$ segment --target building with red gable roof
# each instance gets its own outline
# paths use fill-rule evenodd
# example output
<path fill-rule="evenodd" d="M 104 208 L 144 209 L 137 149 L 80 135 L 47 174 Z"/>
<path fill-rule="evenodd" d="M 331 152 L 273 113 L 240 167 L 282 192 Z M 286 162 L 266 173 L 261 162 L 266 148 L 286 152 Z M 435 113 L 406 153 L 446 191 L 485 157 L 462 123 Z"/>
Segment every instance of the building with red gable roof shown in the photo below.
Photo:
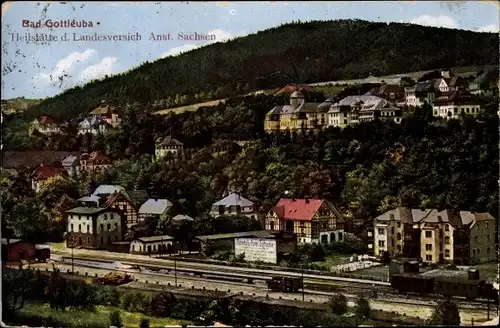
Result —
<path fill-rule="evenodd" d="M 38 131 L 40 133 L 48 135 L 61 133 L 61 124 L 52 118 L 48 116 L 39 116 L 41 117 L 35 119 L 30 125 L 29 130 L 29 134 L 31 135 L 34 131 Z"/>
<path fill-rule="evenodd" d="M 110 195 L 102 207 L 107 208 L 119 209 L 125 216 L 127 229 L 134 225 L 138 224 L 138 210 L 132 199 L 130 197 L 126 192 L 119 191 L 115 191 L 114 193 Z"/>
<path fill-rule="evenodd" d="M 90 171 L 104 169 L 110 167 L 112 163 L 111 159 L 106 155 L 100 151 L 95 151 L 90 153 L 84 153 L 81 155 L 79 160 L 81 169 L 85 171 Z"/>
<path fill-rule="evenodd" d="M 270 210 L 265 219 L 266 230 L 279 230 L 297 234 L 298 242 L 305 243 L 322 243 L 326 244 L 343 240 L 344 219 L 334 205 L 330 202 L 326 200 L 316 199 L 288 199 L 282 198 L 275 207 Z"/>
<path fill-rule="evenodd" d="M 37 192 L 39 192 L 41 185 L 51 178 L 58 177 L 58 176 L 63 177 L 67 176 L 67 172 L 63 168 L 55 167 L 50 167 L 44 166 L 42 162 L 39 167 L 34 170 L 31 175 L 32 183 L 32 188 Z"/>

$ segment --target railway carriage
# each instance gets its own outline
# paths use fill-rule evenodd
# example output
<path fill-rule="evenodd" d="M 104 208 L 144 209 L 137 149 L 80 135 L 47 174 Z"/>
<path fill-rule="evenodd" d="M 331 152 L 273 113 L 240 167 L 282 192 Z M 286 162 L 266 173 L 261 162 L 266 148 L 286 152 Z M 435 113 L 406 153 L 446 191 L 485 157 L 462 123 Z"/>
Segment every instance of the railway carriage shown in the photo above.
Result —
<path fill-rule="evenodd" d="M 434 278 L 428 277 L 423 276 L 419 274 L 405 273 L 400 274 L 393 274 L 391 278 L 391 287 L 398 290 L 401 293 L 407 293 L 428 294 L 433 292 L 434 288 Z"/>
<path fill-rule="evenodd" d="M 484 281 L 478 280 L 461 279 L 457 279 L 445 277 L 440 277 L 435 279 L 435 283 L 434 290 L 435 293 L 446 297 L 464 297 L 471 300 L 481 297 L 481 291 Z"/>

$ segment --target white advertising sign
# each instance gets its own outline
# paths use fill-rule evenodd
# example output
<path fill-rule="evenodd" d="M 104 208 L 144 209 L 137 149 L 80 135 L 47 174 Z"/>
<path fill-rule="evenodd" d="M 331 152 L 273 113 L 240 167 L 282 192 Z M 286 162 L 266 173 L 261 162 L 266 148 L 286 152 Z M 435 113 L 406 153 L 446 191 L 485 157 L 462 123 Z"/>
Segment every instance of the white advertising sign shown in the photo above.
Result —
<path fill-rule="evenodd" d="M 263 262 L 277 264 L 276 240 L 265 239 L 261 238 L 236 238 L 235 241 L 235 255 L 237 256 L 242 253 L 246 254 L 244 260 L 249 262 L 256 261 L 261 261 Z"/>

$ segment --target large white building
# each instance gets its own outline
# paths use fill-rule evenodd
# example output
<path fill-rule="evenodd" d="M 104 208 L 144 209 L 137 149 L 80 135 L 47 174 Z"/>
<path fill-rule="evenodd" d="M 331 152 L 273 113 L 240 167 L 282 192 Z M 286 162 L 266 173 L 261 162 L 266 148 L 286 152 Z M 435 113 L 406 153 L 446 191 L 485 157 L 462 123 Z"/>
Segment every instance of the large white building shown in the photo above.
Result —
<path fill-rule="evenodd" d="M 458 119 L 462 115 L 471 115 L 475 116 L 479 114 L 481 110 L 481 102 L 472 94 L 462 89 L 457 89 L 457 90 L 444 94 L 440 97 L 439 97 L 434 101 L 433 112 L 433 116 L 438 117 L 449 119 Z"/>
<path fill-rule="evenodd" d="M 329 126 L 344 128 L 350 125 L 374 120 L 375 118 L 387 120 L 392 120 L 397 123 L 400 123 L 402 118 L 402 114 L 400 109 L 390 102 L 380 97 L 369 95 L 361 95 L 359 96 L 349 96 L 344 98 L 340 101 L 333 104 L 328 112 Z"/>

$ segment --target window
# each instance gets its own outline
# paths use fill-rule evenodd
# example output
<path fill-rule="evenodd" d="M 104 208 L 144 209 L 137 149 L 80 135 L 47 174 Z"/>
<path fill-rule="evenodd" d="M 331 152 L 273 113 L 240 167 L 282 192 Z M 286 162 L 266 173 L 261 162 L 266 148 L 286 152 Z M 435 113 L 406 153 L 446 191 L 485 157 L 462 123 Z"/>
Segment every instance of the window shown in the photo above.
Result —
<path fill-rule="evenodd" d="M 327 244 L 328 242 L 328 236 L 326 235 L 322 235 L 321 237 L 321 241 L 323 244 Z"/>
<path fill-rule="evenodd" d="M 394 220 L 395 218 L 394 219 L 394 214 L 390 214 L 389 217 L 390 215 L 390 220 Z"/>
<path fill-rule="evenodd" d="M 401 228 L 401 222 L 397 222 L 397 228 Z"/>
<path fill-rule="evenodd" d="M 426 261 L 432 261 L 432 255 L 426 255 Z"/>
<path fill-rule="evenodd" d="M 488 247 L 486 252 L 488 256 L 490 253 L 490 248 Z"/>
<path fill-rule="evenodd" d="M 475 256 L 476 254 L 476 249 L 472 249 L 472 255 Z"/>
<path fill-rule="evenodd" d="M 480 254 L 480 249 L 478 247 L 477 252 L 478 257 Z"/>
<path fill-rule="evenodd" d="M 107 214 L 104 214 L 104 220 L 107 220 L 108 216 L 107 218 Z"/>
<path fill-rule="evenodd" d="M 445 244 L 450 244 L 450 239 L 447 235 L 445 238 Z"/>
<path fill-rule="evenodd" d="M 486 229 L 488 229 L 488 223 L 486 223 Z"/>
<path fill-rule="evenodd" d="M 103 237 L 101 235 L 101 243 L 105 242 L 103 241 Z"/>
<path fill-rule="evenodd" d="M 331 233 L 330 236 L 330 242 L 335 242 L 335 233 Z"/>
<path fill-rule="evenodd" d="M 432 231 L 426 231 L 425 234 L 426 239 L 427 238 L 431 238 L 432 236 Z"/>
<path fill-rule="evenodd" d="M 339 232 L 338 235 L 338 240 L 341 241 L 342 241 L 343 237 L 343 236 L 342 232 Z"/>
<path fill-rule="evenodd" d="M 116 222 L 114 225 L 115 230 L 118 230 L 118 225 Z"/>
<path fill-rule="evenodd" d="M 378 234 L 380 235 L 384 235 L 385 233 L 384 229 L 383 228 L 379 228 L 378 230 Z"/>
<path fill-rule="evenodd" d="M 426 244 L 426 251 L 432 251 L 432 244 Z"/>
<path fill-rule="evenodd" d="M 81 232 L 81 224 L 79 224 L 78 226 L 79 230 L 78 228 L 79 232 Z"/>
<path fill-rule="evenodd" d="M 449 225 L 446 224 L 444 228 L 445 228 L 445 231 L 449 231 Z"/>
<path fill-rule="evenodd" d="M 379 241 L 378 243 L 379 247 L 383 247 L 381 248 L 385 247 L 385 241 Z"/>
<path fill-rule="evenodd" d="M 110 231 L 111 229 L 111 224 L 107 224 L 107 231 Z"/>
<path fill-rule="evenodd" d="M 367 234 L 368 237 L 372 237 L 373 235 L 374 234 L 370 231 L 368 231 Z"/>
<path fill-rule="evenodd" d="M 91 226 L 87 225 L 87 233 L 91 232 L 90 231 L 90 227 Z"/>
<path fill-rule="evenodd" d="M 274 230 L 274 223 L 272 220 L 270 223 L 270 230 Z"/>
<path fill-rule="evenodd" d="M 88 237 L 87 240 L 87 244 L 90 244 L 91 242 L 90 237 Z"/>
<path fill-rule="evenodd" d="M 392 227 L 391 230 L 391 234 L 394 234 L 394 227 Z"/>
<path fill-rule="evenodd" d="M 104 231 L 104 227 L 103 224 L 100 224 L 100 230 L 101 232 Z"/>
<path fill-rule="evenodd" d="M 395 246 L 395 242 L 394 239 L 391 239 L 391 246 L 394 247 Z"/>
<path fill-rule="evenodd" d="M 401 233 L 397 233 L 397 240 L 401 240 Z"/>
<path fill-rule="evenodd" d="M 345 118 L 344 120 L 344 124 L 347 124 L 347 120 Z"/>
<path fill-rule="evenodd" d="M 449 258 L 450 256 L 450 250 L 449 249 L 445 249 L 445 257 Z"/>
<path fill-rule="evenodd" d="M 71 232 L 75 231 L 74 230 L 74 227 L 72 223 L 71 225 Z"/>

